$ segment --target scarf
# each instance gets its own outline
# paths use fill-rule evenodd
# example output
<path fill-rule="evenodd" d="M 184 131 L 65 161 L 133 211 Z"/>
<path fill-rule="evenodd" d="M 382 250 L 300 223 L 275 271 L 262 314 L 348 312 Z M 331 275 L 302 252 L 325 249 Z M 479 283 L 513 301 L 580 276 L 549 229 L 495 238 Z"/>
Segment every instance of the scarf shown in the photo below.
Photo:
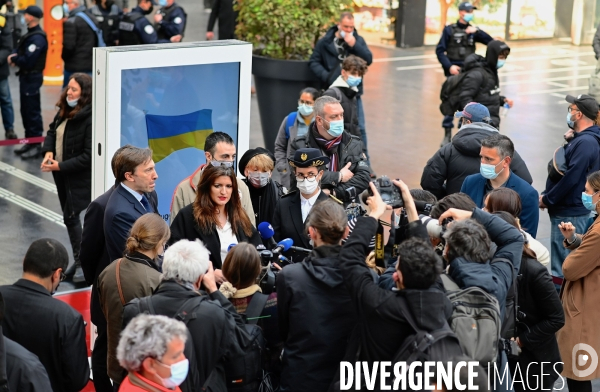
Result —
<path fill-rule="evenodd" d="M 237 290 L 229 282 L 225 282 L 220 286 L 219 291 L 227 298 L 244 298 L 252 295 L 258 292 L 263 293 L 259 285 L 255 284 L 246 288 Z"/>
<path fill-rule="evenodd" d="M 333 172 L 338 171 L 338 147 L 342 140 L 343 134 L 338 137 L 331 140 L 327 140 L 321 137 L 318 132 L 315 125 L 313 128 L 313 135 L 319 147 L 330 157 L 330 161 L 328 169 Z"/>

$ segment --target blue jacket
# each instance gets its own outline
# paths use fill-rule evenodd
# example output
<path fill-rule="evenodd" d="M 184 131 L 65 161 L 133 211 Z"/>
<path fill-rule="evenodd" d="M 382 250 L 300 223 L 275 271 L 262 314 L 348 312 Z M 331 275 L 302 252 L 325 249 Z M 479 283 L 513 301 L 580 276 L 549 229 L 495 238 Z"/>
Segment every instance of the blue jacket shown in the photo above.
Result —
<path fill-rule="evenodd" d="M 329 29 L 323 38 L 318 41 L 309 60 L 309 66 L 312 71 L 322 83 L 322 87 L 325 89 L 329 88 L 334 81 L 341 75 L 341 61 L 338 56 L 338 53 L 334 44 L 335 34 L 338 30 L 337 24 Z M 355 46 L 351 47 L 345 44 L 346 55 L 354 55 L 361 58 L 366 61 L 368 66 L 373 62 L 373 56 L 364 39 L 354 30 L 353 34 L 356 40 Z M 358 85 L 359 97 L 363 92 L 363 87 L 362 83 Z"/>
<path fill-rule="evenodd" d="M 122 257 L 125 249 L 126 240 L 133 225 L 138 218 L 147 212 L 139 201 L 127 190 L 118 184 L 110 196 L 105 210 L 104 219 L 104 232 L 106 243 L 106 249 L 111 262 Z M 155 210 L 156 206 L 151 202 L 151 205 Z"/>
<path fill-rule="evenodd" d="M 562 179 L 556 183 L 547 178 L 546 187 L 543 193 L 543 201 L 551 215 L 566 216 L 566 217 L 587 215 L 590 212 L 584 207 L 581 198 L 581 193 L 584 191 L 586 179 L 588 175 L 600 169 L 600 150 L 599 141 L 596 137 L 600 138 L 600 127 L 594 125 L 582 131 L 575 133 L 575 137 L 565 146 L 565 157 L 567 169 Z"/>
<path fill-rule="evenodd" d="M 182 7 L 174 3 L 170 6 L 161 8 L 160 12 L 163 16 L 163 20 L 158 25 L 158 34 L 161 39 L 169 39 L 172 37 L 179 34 L 183 35 L 186 24 L 186 15 Z"/>
<path fill-rule="evenodd" d="M 48 48 L 48 42 L 45 34 L 35 34 L 30 36 L 15 49 L 12 51 L 18 55 L 12 58 L 12 62 L 22 70 L 30 70 L 34 68 L 39 57 L 46 55 Z M 28 33 L 36 31 L 43 31 L 39 25 L 28 29 Z M 20 51 L 21 47 L 25 50 Z"/>
<path fill-rule="evenodd" d="M 449 69 L 453 64 L 462 67 L 464 61 L 449 59 L 446 54 L 448 45 L 452 35 L 452 29 L 451 25 L 447 25 L 444 29 L 441 37 L 436 48 L 436 55 L 443 68 L 447 77 L 449 74 Z M 474 41 L 487 45 L 487 44 L 494 39 L 488 34 L 481 30 L 478 30 L 474 35 Z M 457 22 L 458 27 L 465 29 L 471 24 L 463 24 L 458 21 Z"/>
<path fill-rule="evenodd" d="M 505 304 L 507 293 L 513 281 L 513 274 L 518 274 L 521 262 L 521 257 L 523 249 L 523 236 L 519 230 L 499 217 L 485 212 L 479 209 L 475 209 L 472 218 L 484 226 L 492 242 L 497 245 L 497 249 L 491 261 L 484 263 L 469 261 L 461 257 L 456 258 L 450 262 L 449 275 L 456 284 L 462 289 L 470 287 L 478 287 L 497 298 L 500 306 L 502 320 L 504 318 Z M 511 261 L 513 269 L 511 273 L 511 266 L 506 260 Z"/>
<path fill-rule="evenodd" d="M 536 237 L 539 219 L 539 196 L 537 191 L 529 184 L 515 174 L 511 172 L 510 176 L 505 186 L 512 189 L 520 195 L 522 207 L 522 211 L 519 218 L 522 228 L 529 233 L 532 237 Z M 486 183 L 486 179 L 481 174 L 477 173 L 466 177 L 461 188 L 460 192 L 467 193 L 479 208 L 484 208 L 484 195 Z"/>

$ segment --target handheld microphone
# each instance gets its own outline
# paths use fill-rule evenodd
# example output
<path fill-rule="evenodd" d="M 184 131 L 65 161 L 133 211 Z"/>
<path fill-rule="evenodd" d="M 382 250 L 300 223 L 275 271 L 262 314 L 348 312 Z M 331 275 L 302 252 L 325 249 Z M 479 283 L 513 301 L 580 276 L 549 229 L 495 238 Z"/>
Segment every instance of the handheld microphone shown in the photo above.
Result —
<path fill-rule="evenodd" d="M 236 247 L 237 243 L 233 243 L 229 245 L 227 251 L 228 253 L 235 245 Z"/>
<path fill-rule="evenodd" d="M 263 240 L 268 240 L 271 247 L 276 247 L 277 245 L 273 237 L 275 233 L 271 224 L 267 222 L 262 222 L 258 225 L 257 229 L 260 235 Z"/>
<path fill-rule="evenodd" d="M 313 251 L 312 250 L 305 248 L 293 246 L 290 246 L 290 250 L 302 253 L 309 254 Z"/>
<path fill-rule="evenodd" d="M 290 238 L 286 238 L 278 243 L 277 245 L 272 251 L 274 254 L 284 252 L 290 249 L 290 248 L 293 244 L 293 240 Z"/>

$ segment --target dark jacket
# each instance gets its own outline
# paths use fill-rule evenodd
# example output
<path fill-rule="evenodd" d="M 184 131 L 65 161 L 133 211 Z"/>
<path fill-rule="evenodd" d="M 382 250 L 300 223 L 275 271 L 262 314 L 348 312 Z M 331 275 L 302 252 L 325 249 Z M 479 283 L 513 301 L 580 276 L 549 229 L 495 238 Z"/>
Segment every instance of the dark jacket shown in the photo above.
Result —
<path fill-rule="evenodd" d="M 25 279 L 20 279 L 14 285 L 0 286 L 0 291 L 5 302 L 5 312 L 2 324 L 4 336 L 13 340 L 38 357 L 45 368 L 54 392 L 70 392 L 79 391 L 85 387 L 89 380 L 90 371 L 88 361 L 86 334 L 83 317 L 69 305 L 59 300 L 53 298 L 43 286 Z"/>
<path fill-rule="evenodd" d="M 481 141 L 497 132 L 496 128 L 480 122 L 464 125 L 453 138 L 451 142 L 440 148 L 427 162 L 422 175 L 420 184 L 422 188 L 434 194 L 438 200 L 447 195 L 459 192 L 465 178 L 469 175 L 479 173 L 481 161 L 480 157 Z M 533 180 L 524 161 L 515 150 L 510 169 L 522 179 L 531 184 Z"/>
<path fill-rule="evenodd" d="M 171 225 L 171 236 L 168 244 L 172 244 L 182 239 L 186 239 L 193 241 L 197 239 L 201 240 L 210 253 L 210 258 L 214 269 L 222 269 L 221 248 L 221 243 L 215 227 L 213 227 L 210 233 L 203 232 L 198 225 L 193 213 L 193 204 L 190 204 L 179 211 Z M 236 235 L 238 242 L 247 242 L 256 246 L 262 244 L 261 236 L 252 225 L 252 234 L 249 238 L 240 227 L 237 228 L 238 234 Z"/>
<path fill-rule="evenodd" d="M 529 382 L 531 386 L 536 385 L 538 375 L 542 376 L 540 362 L 551 362 L 545 366 L 551 369 L 549 372 L 545 371 L 543 389 L 550 389 L 558 375 L 552 369 L 554 365 L 562 360 L 555 334 L 563 327 L 565 320 L 563 308 L 547 268 L 534 259 L 523 256 L 521 263 L 518 281 L 518 301 L 520 314 L 518 328 L 518 336 L 523 346 L 521 354 L 518 361 L 521 369 L 526 368 L 531 363 L 532 369 L 528 373 Z M 559 373 L 563 364 L 556 366 Z"/>
<path fill-rule="evenodd" d="M 161 283 L 150 299 L 156 314 L 174 318 L 176 313 L 187 300 L 197 297 L 200 305 L 194 309 L 186 325 L 192 337 L 193 349 L 197 363 L 199 381 L 201 385 L 208 384 L 208 391 L 226 391 L 225 379 L 223 363 L 228 360 L 241 355 L 248 342 L 248 338 L 242 317 L 236 312 L 232 304 L 218 290 L 208 296 L 203 292 L 193 291 L 171 280 L 166 280 Z M 124 308 L 123 321 L 125 326 L 138 312 L 137 306 L 128 306 Z M 201 296 L 205 296 L 205 300 L 200 300 Z"/>
<path fill-rule="evenodd" d="M 580 216 L 588 214 L 591 212 L 584 207 L 581 198 L 581 193 L 584 191 L 586 179 L 588 175 L 600 169 L 600 152 L 599 141 L 594 135 L 600 137 L 600 127 L 594 125 L 580 132 L 576 132 L 573 139 L 570 140 L 564 148 L 567 170 L 559 182 L 555 183 L 549 177 L 546 182 L 546 188 L 543 194 L 543 202 L 548 207 L 548 211 L 551 215 L 566 216 Z"/>
<path fill-rule="evenodd" d="M 358 119 L 358 112 L 357 101 L 358 91 L 351 88 L 348 85 L 340 76 L 334 83 L 323 95 L 330 96 L 339 100 L 344 112 L 344 129 L 351 134 L 360 138 L 361 136 Z"/>
<path fill-rule="evenodd" d="M 357 330 L 357 340 L 349 346 L 345 360 L 352 361 L 367 361 L 370 365 L 375 361 L 391 361 L 406 337 L 414 333 L 405 318 L 406 312 L 410 312 L 420 327 L 427 331 L 432 331 L 443 327 L 452 313 L 452 306 L 444 293 L 436 289 L 419 290 L 409 289 L 394 291 L 382 289 L 373 281 L 370 271 L 365 262 L 370 239 L 375 235 L 378 223 L 375 219 L 367 217 L 359 217 L 351 236 L 347 240 L 340 254 L 340 268 L 360 320 Z M 360 355 L 356 360 L 357 343 L 360 343 Z"/>
<path fill-rule="evenodd" d="M 209 32 L 213 31 L 216 20 L 218 19 L 218 40 L 234 39 L 235 35 L 236 21 L 239 13 L 233 9 L 234 0 L 213 0 L 212 10 L 209 18 L 207 30 Z"/>
<path fill-rule="evenodd" d="M 453 64 L 463 67 L 464 59 L 458 58 L 450 58 L 448 55 L 448 49 L 451 44 L 451 40 L 453 39 L 453 28 L 464 30 L 471 24 L 463 24 L 458 21 L 453 25 L 448 25 L 444 28 L 436 49 L 436 54 L 438 59 L 444 70 L 446 76 L 450 76 L 449 69 Z M 475 43 L 478 42 L 486 45 L 494 39 L 488 34 L 483 31 L 478 29 L 476 33 L 470 35 L 467 39 L 472 39 L 472 52 L 475 52 Z"/>
<path fill-rule="evenodd" d="M 344 355 L 350 335 L 358 321 L 356 313 L 339 267 L 340 262 L 339 255 L 342 246 L 325 245 L 316 248 L 303 262 L 285 267 L 278 275 L 276 283 L 277 287 L 279 326 L 281 337 L 284 342 L 283 363 L 281 382 L 281 391 L 325 391 L 329 386 Z"/>
<path fill-rule="evenodd" d="M 93 15 L 97 24 L 100 28 L 102 30 L 103 38 L 107 46 L 115 46 L 119 38 L 119 21 L 123 14 L 123 12 L 118 5 L 113 3 L 111 4 L 109 9 L 103 8 L 101 4 L 96 4 L 89 8 L 89 13 Z"/>
<path fill-rule="evenodd" d="M 363 152 L 363 144 L 359 137 L 350 135 L 348 132 L 344 131 L 341 142 L 338 147 L 338 171 L 334 172 L 325 169 L 321 182 L 321 188 L 331 190 L 333 196 L 345 202 L 350 202 L 347 196 L 345 190 L 350 187 L 355 187 L 358 195 L 368 188 L 370 180 L 370 170 Z M 315 123 L 313 123 L 306 134 L 298 137 L 293 141 L 290 147 L 291 156 L 293 157 L 296 150 L 302 148 L 315 148 L 320 150 L 325 154 L 318 145 L 313 133 L 317 133 Z M 349 162 L 351 162 L 349 169 L 354 175 L 352 179 L 346 182 L 339 182 L 339 170 L 345 166 Z M 291 182 L 295 188 L 295 178 L 291 172 Z"/>
<path fill-rule="evenodd" d="M 500 108 L 504 103 L 505 97 L 500 95 L 499 80 L 496 65 L 498 58 L 497 45 L 498 41 L 492 41 L 488 46 L 486 57 L 475 54 L 470 55 L 465 61 L 461 72 L 468 72 L 458 87 L 460 90 L 459 99 L 460 107 L 464 107 L 471 102 L 477 102 L 482 104 L 488 108 L 494 126 L 498 129 L 500 122 Z"/>
<path fill-rule="evenodd" d="M 302 218 L 301 203 L 301 196 L 299 191 L 292 191 L 280 199 L 277 204 L 273 216 L 272 226 L 275 233 L 273 238 L 277 242 L 287 238 L 292 238 L 294 246 L 308 249 L 312 249 Z M 307 256 L 305 253 L 289 250 L 283 254 L 294 262 L 298 262 L 302 260 Z M 320 202 L 329 198 L 324 192 L 320 192 L 316 202 Z"/>
<path fill-rule="evenodd" d="M 260 188 L 256 188 L 246 179 L 241 180 L 247 185 L 252 203 L 256 225 L 263 222 L 267 222 L 272 223 L 276 206 L 280 198 L 284 195 L 283 186 L 277 182 L 271 179 L 268 184 Z"/>
<path fill-rule="evenodd" d="M 93 48 L 98 46 L 98 39 L 96 34 L 83 18 L 75 15 L 84 11 L 95 24 L 95 18 L 93 14 L 86 10 L 83 5 L 69 12 L 69 17 L 63 24 L 63 39 L 62 58 L 64 62 L 64 70 L 71 72 L 91 72 L 93 69 Z"/>
<path fill-rule="evenodd" d="M 10 74 L 9 66 L 7 58 L 11 53 L 13 49 L 13 33 L 8 29 L 2 29 L 0 32 L 0 79 L 7 78 Z"/>
<path fill-rule="evenodd" d="M 159 12 L 163 17 L 162 21 L 157 26 L 157 32 L 159 39 L 162 39 L 170 41 L 170 38 L 176 35 L 181 35 L 183 36 L 187 20 L 187 16 L 182 7 L 175 3 L 174 3 L 169 6 L 162 7 Z"/>
<path fill-rule="evenodd" d="M 9 391 L 28 392 L 47 392 L 52 390 L 49 378 L 45 369 L 38 357 L 27 350 L 19 344 L 5 337 L 0 335 L 0 339 L 4 339 L 5 350 L 6 354 L 6 370 L 7 374 Z"/>
<path fill-rule="evenodd" d="M 535 238 L 536 237 L 539 220 L 539 196 L 537 191 L 530 185 L 515 174 L 511 172 L 510 176 L 505 185 L 506 188 L 512 189 L 519 194 L 522 206 L 522 210 L 519 218 L 521 227 Z M 460 192 L 465 193 L 474 201 L 478 208 L 484 208 L 485 191 L 487 180 L 479 173 L 466 177 L 461 188 Z"/>
<path fill-rule="evenodd" d="M 86 105 L 72 118 L 67 121 L 63 136 L 63 153 L 62 160 L 59 164 L 60 170 L 52 172 L 56 184 L 59 197 L 63 211 L 73 212 L 77 214 L 86 209 L 91 201 L 91 171 L 92 149 L 92 105 Z M 63 120 L 58 112 L 50 126 L 42 149 L 44 153 L 49 151 L 53 152 L 56 159 L 56 130 Z"/>
<path fill-rule="evenodd" d="M 46 59 L 48 48 L 48 42 L 46 34 L 38 24 L 32 28 L 28 28 L 27 33 L 20 38 L 17 46 L 12 52 L 18 54 L 10 60 L 17 66 L 19 67 L 19 78 L 25 78 L 30 73 L 41 74 L 45 67 Z"/>
<path fill-rule="evenodd" d="M 324 37 L 319 40 L 316 44 L 309 60 L 309 67 L 321 82 L 322 89 L 327 89 L 337 78 L 341 73 L 341 64 L 344 58 L 350 55 L 354 55 L 359 57 L 366 61 L 368 66 L 373 62 L 373 56 L 365 41 L 358 33 L 356 29 L 352 32 L 356 40 L 355 46 L 351 47 L 341 40 L 344 53 L 342 59 L 339 58 L 338 51 L 334 43 L 335 34 L 338 30 L 337 25 L 330 27 Z M 359 93 L 359 97 L 363 92 L 363 83 L 358 85 Z"/>
<path fill-rule="evenodd" d="M 129 236 L 129 232 L 137 219 L 145 213 L 156 212 L 156 205 L 150 203 L 153 211 L 146 211 L 142 205 L 129 191 L 124 188 L 122 184 L 117 184 L 114 192 L 112 193 L 106 206 L 103 223 L 103 227 L 108 255 L 111 262 L 123 256 L 125 248 L 126 241 Z"/>
<path fill-rule="evenodd" d="M 595 54 L 595 58 L 598 59 L 600 56 L 600 27 L 599 25 L 594 36 L 592 44 L 593 49 Z"/>
<path fill-rule="evenodd" d="M 448 276 L 462 289 L 470 287 L 478 287 L 497 298 L 500 305 L 501 315 L 503 320 L 507 292 L 520 268 L 523 245 L 523 236 L 520 231 L 497 216 L 490 214 L 479 209 L 474 209 L 472 218 L 484 226 L 492 242 L 497 245 L 497 249 L 492 258 L 491 262 L 481 263 L 470 261 L 460 257 L 451 261 Z M 511 261 L 512 267 L 507 261 Z"/>

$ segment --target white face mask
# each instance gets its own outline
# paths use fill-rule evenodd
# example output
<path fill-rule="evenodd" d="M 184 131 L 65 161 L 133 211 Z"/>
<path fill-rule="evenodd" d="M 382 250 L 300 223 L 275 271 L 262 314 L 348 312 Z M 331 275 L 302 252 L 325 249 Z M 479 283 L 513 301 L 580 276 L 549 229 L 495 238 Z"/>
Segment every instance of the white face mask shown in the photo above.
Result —
<path fill-rule="evenodd" d="M 299 190 L 302 194 L 308 195 L 313 194 L 318 187 L 319 181 L 320 179 L 317 177 L 314 181 L 310 181 L 307 179 L 302 180 L 304 181 L 297 181 L 297 186 Z"/>
<path fill-rule="evenodd" d="M 257 188 L 261 188 L 267 185 L 269 181 L 270 177 L 270 172 L 249 172 L 248 175 L 248 179 L 253 186 Z"/>

